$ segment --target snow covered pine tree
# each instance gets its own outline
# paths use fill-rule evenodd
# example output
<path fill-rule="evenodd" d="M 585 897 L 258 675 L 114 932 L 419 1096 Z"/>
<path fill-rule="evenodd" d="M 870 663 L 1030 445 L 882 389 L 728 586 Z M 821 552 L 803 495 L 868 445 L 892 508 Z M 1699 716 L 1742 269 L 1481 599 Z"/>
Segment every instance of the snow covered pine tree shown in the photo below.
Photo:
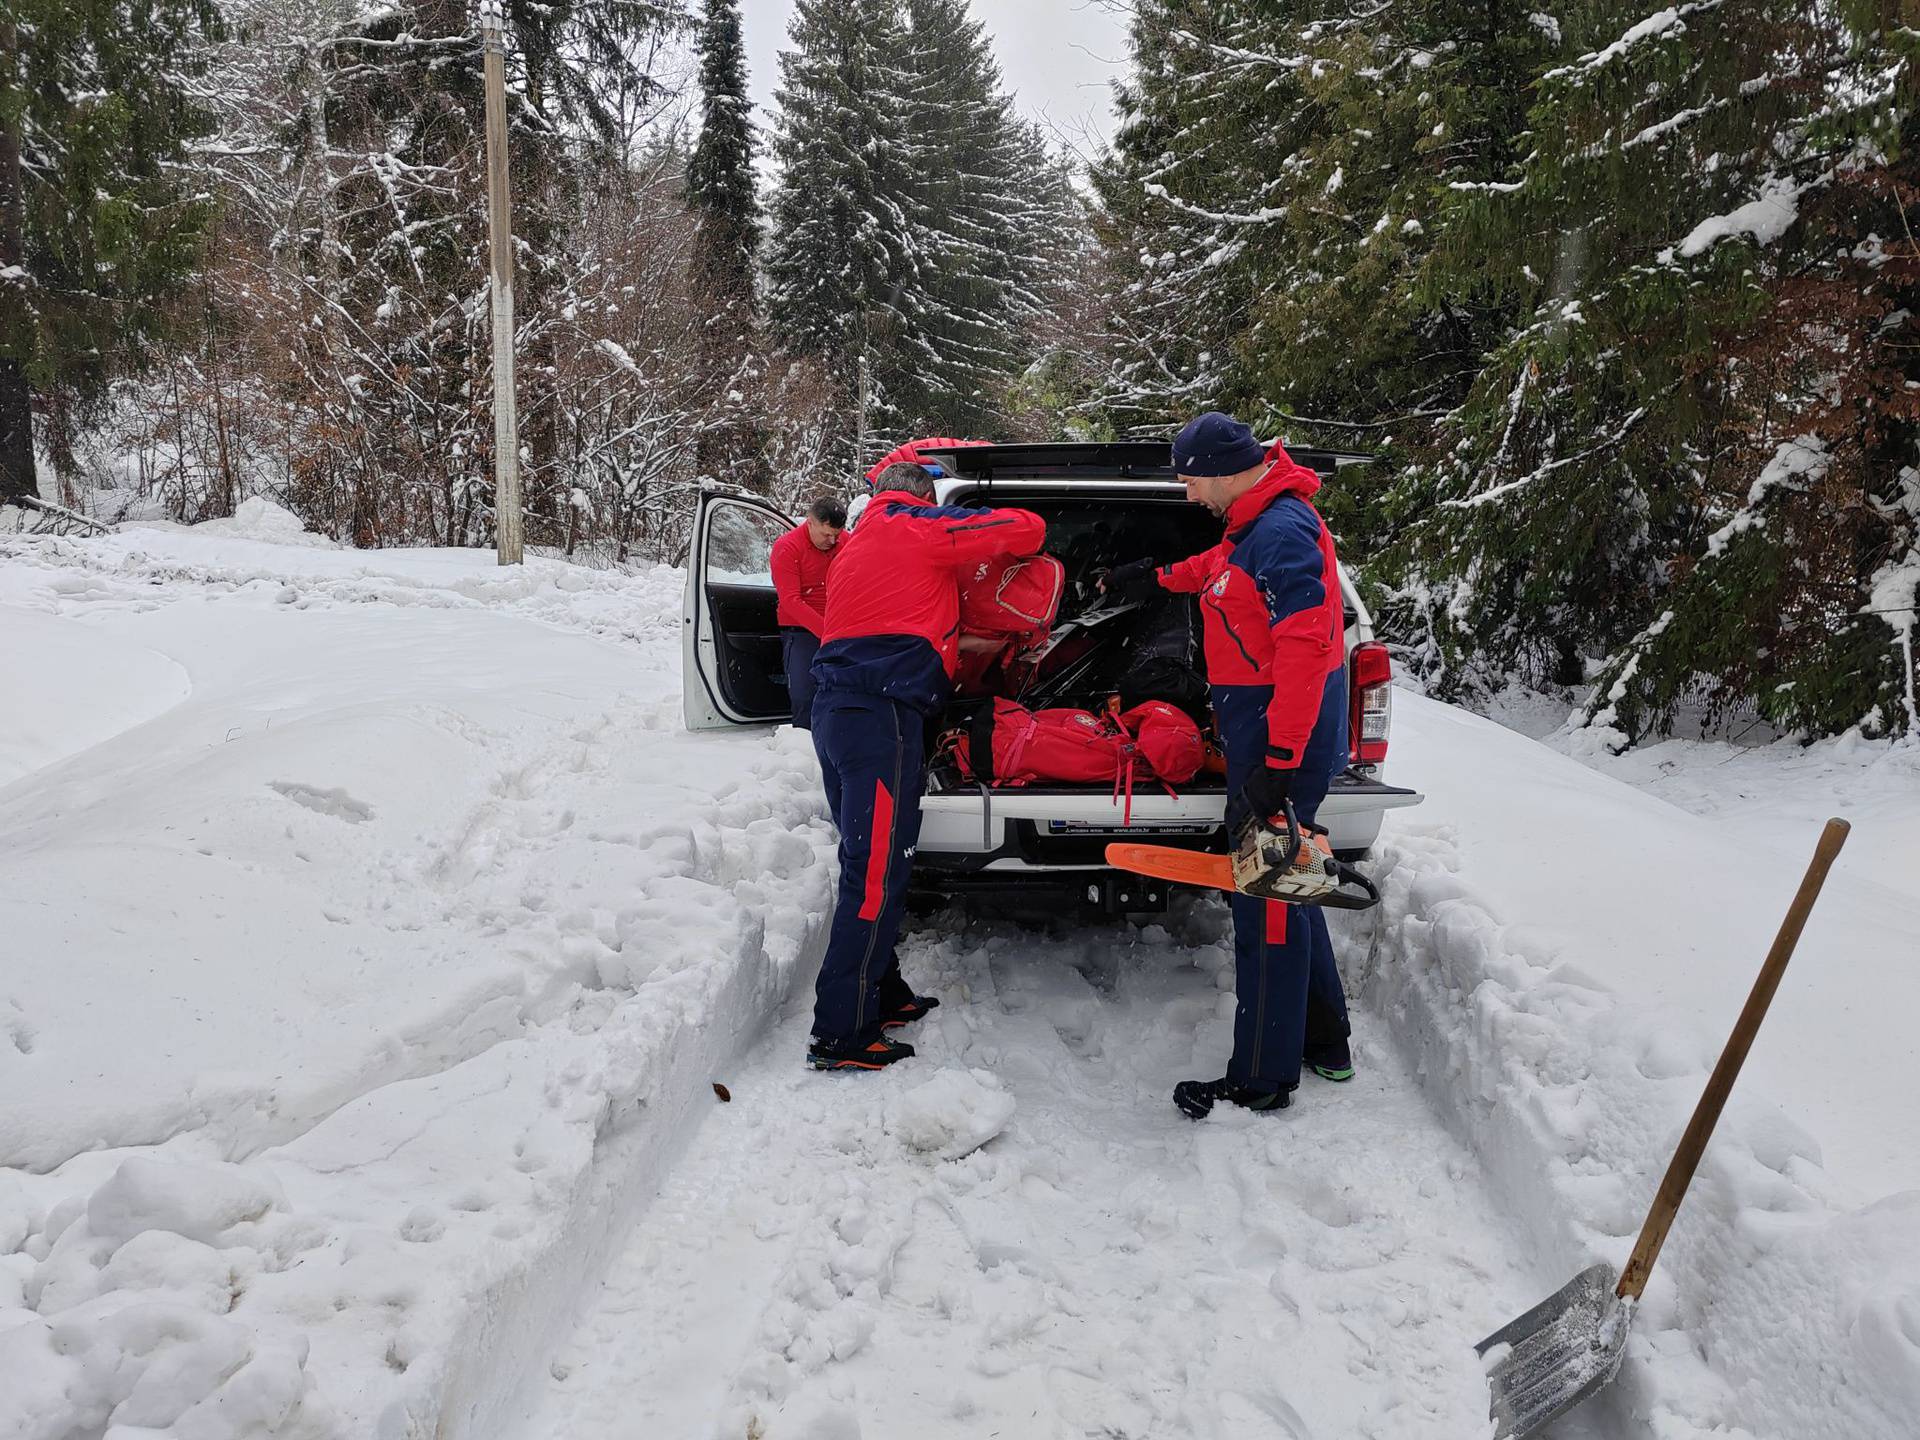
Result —
<path fill-rule="evenodd" d="M 851 430 L 862 356 L 872 375 L 869 421 L 876 453 L 908 434 L 998 431 L 1010 383 L 1031 362 L 1048 280 L 1062 248 L 1054 229 L 1073 211 L 1064 179 L 1033 131 L 1014 115 L 982 28 L 955 0 L 800 0 L 790 30 L 793 48 L 783 54 L 775 151 L 781 167 L 768 248 L 769 312 L 775 338 L 792 354 L 820 358 L 840 389 Z"/>
<path fill-rule="evenodd" d="M 56 469 L 65 471 L 77 427 L 98 407 L 113 376 L 139 367 L 147 347 L 178 319 L 162 302 L 184 289 L 197 266 L 213 212 L 210 196 L 194 193 L 177 166 L 189 143 L 210 129 L 210 115 L 189 95 L 190 71 L 201 61 L 195 43 L 218 34 L 220 16 L 210 0 L 164 0 L 144 5 L 118 0 L 10 0 L 0 12 L 0 500 L 37 494 L 32 421 L 36 395 L 46 423 L 44 442 Z"/>
<path fill-rule="evenodd" d="M 695 463 L 702 476 L 728 476 L 757 490 L 767 489 L 768 477 L 761 457 L 764 441 L 750 396 L 765 367 L 759 352 L 756 282 L 761 219 L 754 172 L 754 131 L 737 0 L 707 0 L 699 34 L 701 128 L 686 169 L 686 196 L 699 226 L 692 258 L 694 295 L 704 310 L 698 355 L 701 383 L 712 397 L 714 413 L 701 428 Z"/>
<path fill-rule="evenodd" d="M 1911 672 L 1900 634 L 1862 612 L 1913 604 L 1898 564 L 1914 543 L 1913 404 L 1901 384 L 1913 281 L 1903 253 L 1868 235 L 1904 233 L 1911 194 L 1886 158 L 1913 124 L 1912 42 L 1895 38 L 1894 5 L 1768 0 L 1752 5 L 1653 11 L 1633 2 L 1589 7 L 1562 39 L 1568 59 L 1538 77 L 1529 155 L 1507 177 L 1464 189 L 1455 261 L 1525 301 L 1522 315 L 1441 435 L 1434 511 L 1420 523 L 1407 576 L 1457 693 L 1496 687 L 1507 677 L 1578 682 L 1587 663 L 1604 660 L 1587 712 L 1595 742 L 1619 746 L 1665 726 L 1683 700 L 1698 704 L 1708 722 L 1743 706 L 1789 730 L 1910 727 Z M 1860 223 L 1870 204 L 1885 232 Z"/>

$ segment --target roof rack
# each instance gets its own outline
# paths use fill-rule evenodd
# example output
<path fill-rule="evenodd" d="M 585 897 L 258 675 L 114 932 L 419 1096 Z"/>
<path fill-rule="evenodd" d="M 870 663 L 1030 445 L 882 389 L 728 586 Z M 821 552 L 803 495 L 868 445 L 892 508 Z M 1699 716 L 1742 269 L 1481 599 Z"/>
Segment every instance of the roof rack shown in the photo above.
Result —
<path fill-rule="evenodd" d="M 1171 446 L 1169 441 L 1133 440 L 1129 441 L 1016 443 L 947 448 L 925 447 L 922 454 L 937 459 L 954 476 L 975 479 L 1063 476 L 1096 472 L 1102 476 L 1136 479 L 1178 480 L 1171 463 Z M 1346 465 L 1371 463 L 1373 455 L 1308 447 L 1288 447 L 1291 457 L 1325 477 Z"/>

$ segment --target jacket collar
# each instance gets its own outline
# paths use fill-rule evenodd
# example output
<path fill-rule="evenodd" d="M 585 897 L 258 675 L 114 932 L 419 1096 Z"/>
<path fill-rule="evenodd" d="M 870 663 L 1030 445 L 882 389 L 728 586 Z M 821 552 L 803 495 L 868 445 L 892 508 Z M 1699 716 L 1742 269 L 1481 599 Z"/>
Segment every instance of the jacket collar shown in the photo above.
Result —
<path fill-rule="evenodd" d="M 1230 537 L 1237 535 L 1282 496 L 1291 494 L 1308 501 L 1322 485 L 1317 472 L 1293 461 L 1278 442 L 1268 452 L 1269 468 L 1256 484 L 1232 503 L 1225 518 L 1225 532 Z"/>
<path fill-rule="evenodd" d="M 921 497 L 910 492 L 895 490 L 880 491 L 874 495 L 871 503 L 876 504 L 887 502 L 907 504 L 918 506 L 929 506 L 935 503 L 933 500 Z"/>

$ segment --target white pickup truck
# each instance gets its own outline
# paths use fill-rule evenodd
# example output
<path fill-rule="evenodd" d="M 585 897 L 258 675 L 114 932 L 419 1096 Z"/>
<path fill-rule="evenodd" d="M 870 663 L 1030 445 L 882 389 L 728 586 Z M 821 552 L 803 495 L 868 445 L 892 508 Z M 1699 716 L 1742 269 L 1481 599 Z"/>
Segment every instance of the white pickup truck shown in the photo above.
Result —
<path fill-rule="evenodd" d="M 1218 851 L 1226 848 L 1223 781 L 1204 774 L 1174 795 L 1150 783 L 1118 797 L 1107 786 L 1039 785 L 991 790 L 963 782 L 953 768 L 936 763 L 930 770 L 914 876 L 915 890 L 938 895 L 987 892 L 1124 913 L 1164 909 L 1166 886 L 1104 865 L 1104 845 L 1119 837 Z M 945 505 L 1016 506 L 1037 512 L 1049 522 L 1048 550 L 1067 564 L 1067 594 L 1056 635 L 1082 628 L 1076 659 L 1045 702 L 1098 709 L 1110 691 L 1114 664 L 1124 664 L 1129 634 L 1093 591 L 1093 574 L 1102 567 L 1147 554 L 1163 563 L 1205 550 L 1219 538 L 1219 521 L 1185 499 L 1165 442 L 998 444 L 926 453 L 948 470 L 937 497 Z M 763 724 L 789 717 L 768 557 L 771 544 L 796 522 L 759 497 L 711 490 L 702 495 L 691 549 L 683 621 L 684 713 L 691 730 Z M 1388 656 L 1354 587 L 1343 572 L 1351 704 L 1351 765 L 1335 781 L 1318 814 L 1338 855 L 1355 860 L 1371 847 L 1387 810 L 1421 803 L 1420 794 L 1384 782 L 1392 708 Z M 1299 448 L 1293 458 L 1325 475 L 1357 457 Z"/>

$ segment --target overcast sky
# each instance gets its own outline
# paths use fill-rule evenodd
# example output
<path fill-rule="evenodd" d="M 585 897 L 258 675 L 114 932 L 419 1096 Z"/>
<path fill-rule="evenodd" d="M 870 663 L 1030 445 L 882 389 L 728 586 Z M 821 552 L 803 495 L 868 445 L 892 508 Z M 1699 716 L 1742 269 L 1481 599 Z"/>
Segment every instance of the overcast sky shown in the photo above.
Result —
<path fill-rule="evenodd" d="M 1112 135 L 1109 81 L 1122 73 L 1126 56 L 1126 23 L 1120 0 L 972 0 L 972 8 L 984 23 L 1009 90 L 1027 115 L 1048 125 L 1058 142 L 1083 154 Z M 751 90 L 763 127 L 771 128 L 773 97 L 778 78 L 777 53 L 785 47 L 792 0 L 741 0 Z"/>

